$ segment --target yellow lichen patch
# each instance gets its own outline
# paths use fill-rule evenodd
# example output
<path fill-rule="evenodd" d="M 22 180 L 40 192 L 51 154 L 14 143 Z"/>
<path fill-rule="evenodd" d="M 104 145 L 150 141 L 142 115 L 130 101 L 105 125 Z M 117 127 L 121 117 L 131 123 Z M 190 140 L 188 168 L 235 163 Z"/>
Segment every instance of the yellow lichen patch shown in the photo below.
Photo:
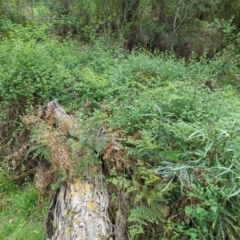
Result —
<path fill-rule="evenodd" d="M 79 187 L 81 184 L 81 178 L 76 178 L 74 181 L 74 186 Z"/>
<path fill-rule="evenodd" d="M 68 209 L 65 209 L 63 212 L 63 216 L 66 216 L 68 213 Z"/>
<path fill-rule="evenodd" d="M 70 218 L 74 216 L 75 213 L 73 211 L 69 211 L 68 217 L 70 217 Z"/>
<path fill-rule="evenodd" d="M 91 201 L 87 202 L 87 206 L 86 204 L 87 210 L 91 211 L 98 210 L 99 206 L 99 204 L 95 202 Z"/>
<path fill-rule="evenodd" d="M 86 194 L 90 192 L 93 187 L 93 185 L 88 183 L 82 183 L 83 194 L 85 195 Z"/>
<path fill-rule="evenodd" d="M 74 184 L 72 185 L 74 192 L 80 192 L 81 190 L 81 180 L 82 179 L 78 178 L 74 180 Z"/>
<path fill-rule="evenodd" d="M 71 227 L 67 227 L 65 230 L 65 235 L 68 236 L 71 234 Z"/>

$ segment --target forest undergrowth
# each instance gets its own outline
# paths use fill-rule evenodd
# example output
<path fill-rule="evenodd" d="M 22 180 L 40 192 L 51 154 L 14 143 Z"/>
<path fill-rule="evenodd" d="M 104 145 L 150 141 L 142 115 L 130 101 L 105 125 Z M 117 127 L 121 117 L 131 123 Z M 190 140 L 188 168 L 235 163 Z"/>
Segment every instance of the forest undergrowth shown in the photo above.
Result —
<path fill-rule="evenodd" d="M 75 174 L 80 174 L 93 164 L 104 164 L 105 173 L 104 177 L 108 183 L 111 196 L 110 205 L 115 212 L 122 210 L 123 198 L 127 200 L 127 239 L 237 239 L 240 233 L 240 180 L 240 136 L 240 114 L 239 85 L 240 81 L 239 60 L 239 38 L 210 60 L 205 56 L 197 57 L 193 55 L 187 62 L 167 53 L 157 52 L 149 52 L 143 49 L 137 49 L 127 54 L 119 43 L 114 43 L 108 38 L 97 38 L 86 44 L 69 38 L 59 38 L 50 36 L 46 25 L 38 26 L 30 25 L 22 26 L 9 23 L 5 27 L 0 42 L 0 107 L 1 111 L 0 134 L 1 141 L 0 180 L 0 239 L 18 240 L 29 239 L 44 239 L 44 222 L 51 193 L 57 188 L 62 177 L 68 178 L 67 168 L 56 164 L 53 151 L 66 143 L 72 158 Z M 76 121 L 74 131 L 58 129 L 45 112 L 44 105 L 56 98 L 69 115 L 73 116 Z M 55 175 L 47 183 L 39 194 L 35 187 L 37 182 L 35 174 L 39 172 L 41 164 L 53 171 Z M 31 129 L 27 128 L 24 119 L 33 115 L 38 117 Z M 81 162 L 77 160 L 80 153 L 84 156 Z M 113 213 L 111 217 L 116 218 L 117 213 Z M 79 150 L 71 153 L 71 148 Z M 69 164 L 69 158 L 64 163 Z"/>

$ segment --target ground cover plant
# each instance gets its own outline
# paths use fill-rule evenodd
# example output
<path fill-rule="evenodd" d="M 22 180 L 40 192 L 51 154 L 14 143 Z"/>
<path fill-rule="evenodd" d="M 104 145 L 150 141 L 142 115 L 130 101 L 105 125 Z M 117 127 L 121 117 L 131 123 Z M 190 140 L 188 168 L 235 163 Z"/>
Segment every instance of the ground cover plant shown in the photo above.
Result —
<path fill-rule="evenodd" d="M 0 180 L 1 187 L 0 196 L 1 199 L 0 204 L 0 238 L 12 240 L 16 239 L 23 240 L 27 238 L 32 240 L 37 239 L 44 239 L 45 233 L 44 225 L 45 215 L 48 207 L 47 202 L 39 209 L 37 205 L 38 194 L 35 188 L 31 183 L 27 182 L 21 188 L 15 184 L 12 179 L 6 176 L 6 174 L 1 167 Z"/>
<path fill-rule="evenodd" d="M 39 133 L 40 125 L 31 131 L 24 127 L 24 117 L 39 105 L 43 105 L 55 98 L 70 114 L 74 115 L 78 126 L 77 130 L 61 137 L 69 144 L 70 148 L 77 148 L 81 151 L 89 150 L 92 154 L 80 162 L 74 162 L 74 166 L 79 174 L 90 165 L 103 163 L 111 197 L 112 219 L 116 219 L 119 213 L 126 218 L 126 239 L 237 239 L 240 233 L 239 218 L 240 213 L 239 202 L 239 153 L 240 107 L 238 83 L 239 79 L 239 45 L 230 45 L 211 60 L 204 56 L 189 59 L 188 63 L 171 55 L 159 52 L 151 53 L 139 49 L 128 55 L 118 43 L 113 43 L 108 39 L 97 38 L 88 44 L 78 42 L 72 39 L 52 38 L 45 24 L 40 28 L 33 25 L 19 26 L 8 23 L 4 30 L 0 45 L 1 152 L 0 191 L 1 196 L 0 207 L 0 239 L 29 239 L 29 231 L 33 232 L 32 239 L 44 239 L 44 219 L 50 194 L 46 198 L 40 197 L 34 187 L 34 175 L 41 163 L 46 162 L 49 167 L 55 163 L 49 147 L 50 135 L 55 133 L 54 125 L 41 125 L 46 134 Z M 57 177 L 48 183 L 50 192 L 57 188 L 63 174 L 63 169 L 58 169 Z M 41 121 L 46 120 L 39 114 Z"/>

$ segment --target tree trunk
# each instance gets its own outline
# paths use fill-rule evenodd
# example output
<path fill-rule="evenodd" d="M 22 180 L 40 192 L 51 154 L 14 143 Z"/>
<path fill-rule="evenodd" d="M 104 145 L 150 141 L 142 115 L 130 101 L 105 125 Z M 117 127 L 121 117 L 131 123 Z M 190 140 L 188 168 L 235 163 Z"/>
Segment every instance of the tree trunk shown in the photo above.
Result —
<path fill-rule="evenodd" d="M 105 183 L 102 177 L 102 165 L 98 165 L 90 168 L 88 173 L 81 176 L 76 177 L 72 170 L 67 169 L 70 173 L 70 180 L 63 180 L 58 190 L 53 198 L 48 214 L 46 225 L 46 238 L 54 240 L 95 240 L 112 239 L 113 231 L 113 227 L 109 219 L 108 211 L 109 205 L 109 199 Z M 46 105 L 44 109 L 44 114 L 43 118 L 49 121 L 49 119 L 53 120 L 58 123 L 58 128 L 65 134 L 74 127 L 74 124 L 70 117 L 58 103 L 54 100 Z M 57 162 L 57 156 L 55 156 L 55 162 Z M 71 164 L 67 166 L 73 166 Z"/>
<path fill-rule="evenodd" d="M 170 46 L 172 54 L 173 52 L 174 54 L 175 41 L 176 35 L 181 26 L 185 20 L 187 16 L 187 14 L 188 8 L 183 6 L 185 5 L 184 4 L 182 0 L 178 0 L 178 1 L 175 14 L 173 22 L 173 26 L 171 42 Z M 182 7 L 184 11 L 184 14 L 181 19 L 179 15 L 179 14 L 181 6 L 182 5 L 183 5 Z M 178 25 L 177 24 L 177 20 L 179 17 L 179 21 L 180 21 Z"/>
<path fill-rule="evenodd" d="M 48 214 L 46 225 L 46 235 L 47 239 L 56 240 L 94 240 L 113 239 L 113 226 L 109 219 L 109 198 L 105 182 L 102 178 L 102 167 L 100 164 L 92 165 L 81 174 L 77 176 L 71 158 L 70 149 L 67 145 L 66 140 L 62 136 L 67 136 L 70 130 L 75 129 L 74 119 L 66 113 L 64 109 L 58 104 L 57 100 L 55 100 L 39 108 L 23 118 L 22 122 L 26 126 L 28 130 L 38 129 L 38 134 L 37 143 L 45 146 L 51 154 L 51 166 L 42 164 L 42 169 L 39 165 L 36 180 L 36 186 L 38 186 L 39 193 L 43 196 L 50 184 L 53 183 L 49 175 L 53 175 L 60 171 L 63 175 L 63 179 L 58 189 L 53 198 Z M 81 161 L 81 155 L 77 161 Z"/>
<path fill-rule="evenodd" d="M 110 222 L 108 214 L 109 200 L 104 182 L 100 178 L 100 174 L 98 174 L 94 177 L 88 177 L 73 179 L 69 181 L 64 181 L 55 196 L 50 207 L 47 222 L 47 238 L 54 240 L 94 240 L 113 239 L 113 228 Z"/>

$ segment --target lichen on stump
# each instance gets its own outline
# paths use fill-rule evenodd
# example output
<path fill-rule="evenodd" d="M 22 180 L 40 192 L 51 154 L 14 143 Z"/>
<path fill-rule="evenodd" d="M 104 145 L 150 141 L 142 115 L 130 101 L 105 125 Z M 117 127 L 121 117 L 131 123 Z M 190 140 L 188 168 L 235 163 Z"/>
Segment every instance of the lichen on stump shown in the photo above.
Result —
<path fill-rule="evenodd" d="M 98 177 L 93 178 L 86 178 L 82 179 L 78 178 L 70 181 L 65 181 L 61 186 L 53 201 L 49 211 L 49 214 L 47 224 L 47 237 L 53 240 L 84 240 L 82 239 L 91 240 L 95 240 L 112 239 L 113 227 L 109 220 L 108 211 L 109 200 L 107 193 L 102 191 L 106 188 Z"/>
<path fill-rule="evenodd" d="M 32 113 L 24 117 L 22 121 L 25 126 L 30 132 L 34 133 L 34 129 L 37 129 L 37 134 L 36 143 L 44 146 L 49 150 L 51 157 L 51 165 L 40 162 L 36 177 L 36 186 L 42 196 L 55 177 L 50 179 L 49 175 L 53 176 L 60 170 L 63 175 L 62 181 L 59 186 L 52 199 L 51 205 L 48 212 L 46 223 L 46 238 L 53 240 L 94 240 L 113 239 L 113 226 L 109 219 L 109 198 L 105 182 L 102 177 L 102 165 L 91 166 L 91 175 L 86 171 L 80 176 L 76 176 L 74 169 L 74 165 L 71 158 L 70 148 L 64 137 L 68 134 L 70 130 L 74 130 L 75 126 L 74 119 L 66 113 L 64 109 L 58 104 L 57 99 L 32 111 Z M 81 161 L 81 157 L 79 157 L 78 161 Z"/>

